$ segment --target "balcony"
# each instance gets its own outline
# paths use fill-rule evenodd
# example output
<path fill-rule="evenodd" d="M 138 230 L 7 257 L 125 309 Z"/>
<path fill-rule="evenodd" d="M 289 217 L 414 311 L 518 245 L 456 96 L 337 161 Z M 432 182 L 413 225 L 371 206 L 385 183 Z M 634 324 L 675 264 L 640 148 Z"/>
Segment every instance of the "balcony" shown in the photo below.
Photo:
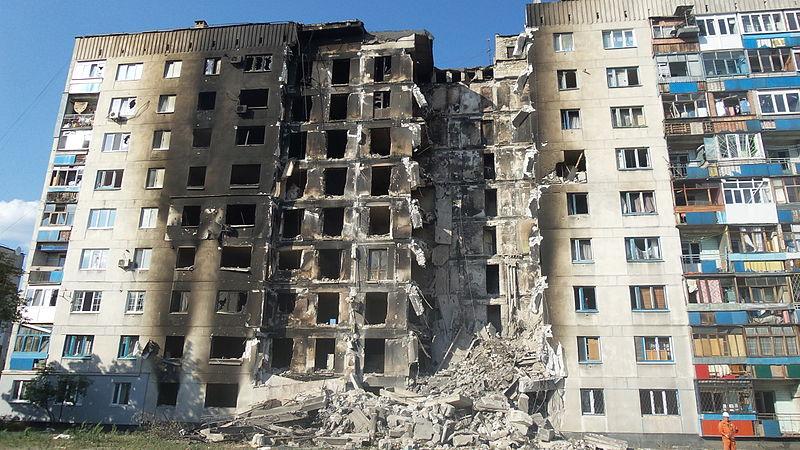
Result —
<path fill-rule="evenodd" d="M 62 123 L 62 129 L 79 129 L 92 128 L 94 118 L 94 114 L 65 114 Z"/>
<path fill-rule="evenodd" d="M 71 232 L 70 230 L 40 230 L 37 235 L 37 242 L 65 242 L 69 241 Z"/>
<path fill-rule="evenodd" d="M 760 159 L 706 162 L 702 164 L 697 163 L 681 164 L 674 164 L 670 166 L 672 176 L 676 179 L 697 179 L 765 176 L 787 176 L 800 174 L 800 163 L 787 158 L 762 158 Z"/>
<path fill-rule="evenodd" d="M 53 267 L 48 270 L 31 270 L 29 274 L 28 282 L 30 285 L 53 284 L 61 284 L 63 277 L 63 268 L 59 267 Z"/>

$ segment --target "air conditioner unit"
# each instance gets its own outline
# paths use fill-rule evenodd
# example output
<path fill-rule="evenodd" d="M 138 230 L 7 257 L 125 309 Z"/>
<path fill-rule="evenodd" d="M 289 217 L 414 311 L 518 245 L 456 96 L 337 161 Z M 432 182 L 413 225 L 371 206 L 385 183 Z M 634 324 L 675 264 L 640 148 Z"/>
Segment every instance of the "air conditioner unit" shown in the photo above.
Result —
<path fill-rule="evenodd" d="M 241 115 L 242 114 L 246 114 L 248 111 L 248 106 L 246 105 L 238 104 L 235 109 L 236 113 Z"/>
<path fill-rule="evenodd" d="M 130 270 L 133 266 L 133 261 L 128 259 L 121 259 L 118 261 L 118 265 L 121 269 L 126 270 Z"/>
<path fill-rule="evenodd" d="M 232 64 L 241 64 L 243 60 L 243 57 L 238 55 L 234 55 L 229 57 L 229 62 Z"/>

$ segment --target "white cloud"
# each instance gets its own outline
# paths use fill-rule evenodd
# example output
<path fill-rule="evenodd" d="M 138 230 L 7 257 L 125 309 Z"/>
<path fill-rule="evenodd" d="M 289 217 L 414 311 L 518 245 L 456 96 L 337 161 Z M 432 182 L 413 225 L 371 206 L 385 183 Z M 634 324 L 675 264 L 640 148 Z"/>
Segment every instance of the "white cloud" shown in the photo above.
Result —
<path fill-rule="evenodd" d="M 30 243 L 36 218 L 36 214 L 38 202 L 34 201 L 26 201 L 18 199 L 14 199 L 9 201 L 0 201 L 0 244 L 11 248 L 22 247 L 27 254 L 27 248 Z"/>

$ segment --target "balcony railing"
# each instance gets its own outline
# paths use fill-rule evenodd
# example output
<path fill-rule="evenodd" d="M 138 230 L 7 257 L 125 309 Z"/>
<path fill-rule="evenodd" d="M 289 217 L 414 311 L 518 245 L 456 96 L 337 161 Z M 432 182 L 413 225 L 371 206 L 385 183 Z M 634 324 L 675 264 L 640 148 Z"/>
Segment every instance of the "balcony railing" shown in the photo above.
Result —
<path fill-rule="evenodd" d="M 65 114 L 63 120 L 62 125 L 62 129 L 89 128 L 91 128 L 93 125 L 94 114 Z"/>
<path fill-rule="evenodd" d="M 29 275 L 29 284 L 58 284 L 62 282 L 63 276 L 63 270 L 60 268 L 54 268 L 55 270 L 32 270 Z"/>
<path fill-rule="evenodd" d="M 687 164 L 671 164 L 670 169 L 674 179 L 696 178 L 721 178 L 742 176 L 746 177 L 761 176 L 784 176 L 800 174 L 798 167 L 800 162 L 785 158 L 759 158 L 761 159 L 726 161 L 717 161 L 700 164 L 693 163 Z"/>

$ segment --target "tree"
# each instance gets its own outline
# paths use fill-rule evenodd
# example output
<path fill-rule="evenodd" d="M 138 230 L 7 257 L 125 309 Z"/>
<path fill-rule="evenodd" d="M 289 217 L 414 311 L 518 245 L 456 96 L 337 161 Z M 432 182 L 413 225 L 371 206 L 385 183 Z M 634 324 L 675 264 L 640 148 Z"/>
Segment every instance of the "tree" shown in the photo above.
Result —
<path fill-rule="evenodd" d="M 16 267 L 10 257 L 0 254 L 0 322 L 15 322 L 20 320 L 20 309 L 24 302 L 24 299 L 20 297 L 17 284 L 18 277 L 22 275 L 22 270 Z"/>
<path fill-rule="evenodd" d="M 53 366 L 46 366 L 39 369 L 36 377 L 25 384 L 25 391 L 22 397 L 46 414 L 51 423 L 61 420 L 64 403 L 74 403 L 85 394 L 91 382 L 85 376 L 58 372 Z M 57 417 L 54 410 L 55 405 L 59 407 Z"/>

